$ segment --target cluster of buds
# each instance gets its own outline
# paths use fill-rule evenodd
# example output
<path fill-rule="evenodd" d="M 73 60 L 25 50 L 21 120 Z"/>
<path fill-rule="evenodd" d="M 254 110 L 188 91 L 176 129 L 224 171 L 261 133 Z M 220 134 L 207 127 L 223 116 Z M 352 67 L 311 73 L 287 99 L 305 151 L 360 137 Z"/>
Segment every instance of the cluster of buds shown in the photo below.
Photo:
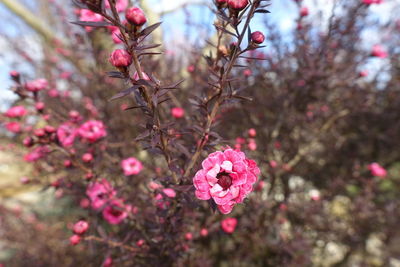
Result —
<path fill-rule="evenodd" d="M 70 238 L 70 244 L 72 245 L 76 245 L 80 243 L 81 241 L 81 236 L 86 233 L 89 228 L 89 223 L 83 220 L 81 220 L 74 224 L 73 228 L 74 236 L 73 234 Z"/>

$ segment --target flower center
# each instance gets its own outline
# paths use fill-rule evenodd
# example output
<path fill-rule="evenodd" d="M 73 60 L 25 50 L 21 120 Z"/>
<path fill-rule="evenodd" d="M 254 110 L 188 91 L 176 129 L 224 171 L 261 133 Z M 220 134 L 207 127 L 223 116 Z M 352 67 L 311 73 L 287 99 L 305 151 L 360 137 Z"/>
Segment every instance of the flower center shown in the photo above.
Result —
<path fill-rule="evenodd" d="M 116 208 L 112 208 L 110 211 L 110 212 L 114 217 L 118 217 L 122 215 L 122 210 Z"/>
<path fill-rule="evenodd" d="M 224 189 L 222 190 L 227 190 L 232 184 L 232 179 L 229 175 L 229 174 L 225 172 L 222 172 L 218 174 L 216 178 L 218 179 L 218 181 L 217 183 Z"/>

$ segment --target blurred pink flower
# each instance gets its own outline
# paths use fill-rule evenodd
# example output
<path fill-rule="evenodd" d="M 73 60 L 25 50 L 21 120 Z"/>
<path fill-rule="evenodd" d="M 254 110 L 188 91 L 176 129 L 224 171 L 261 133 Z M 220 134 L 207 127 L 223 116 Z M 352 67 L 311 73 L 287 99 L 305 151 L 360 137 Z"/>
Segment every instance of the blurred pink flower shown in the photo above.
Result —
<path fill-rule="evenodd" d="M 101 208 L 108 202 L 110 198 L 114 197 L 116 195 L 116 191 L 114 189 L 106 179 L 102 179 L 101 181 L 90 184 L 87 189 L 86 192 L 87 195 L 91 201 L 93 209 L 97 210 Z"/>
<path fill-rule="evenodd" d="M 133 157 L 132 157 L 122 160 L 121 165 L 125 175 L 127 176 L 136 175 L 140 173 L 143 168 L 143 166 L 141 162 L 135 158 Z"/>
<path fill-rule="evenodd" d="M 79 16 L 80 21 L 101 22 L 100 21 L 104 20 L 103 19 L 103 17 L 101 15 L 94 12 L 88 9 L 81 9 L 79 13 L 80 17 Z M 92 31 L 93 28 L 88 26 L 89 27 L 85 27 L 86 31 L 88 32 Z"/>
<path fill-rule="evenodd" d="M 87 140 L 91 143 L 93 143 L 107 135 L 103 122 L 95 120 L 90 120 L 81 125 L 79 129 L 78 130 L 79 135 L 83 138 Z"/>
<path fill-rule="evenodd" d="M 85 233 L 88 229 L 89 227 L 89 223 L 87 221 L 82 220 L 78 221 L 78 222 L 74 224 L 73 228 L 73 232 L 76 234 L 81 235 Z"/>
<path fill-rule="evenodd" d="M 368 169 L 370 170 L 372 175 L 375 176 L 383 178 L 386 177 L 387 173 L 387 171 L 379 164 L 375 162 L 368 165 Z"/>
<path fill-rule="evenodd" d="M 171 109 L 171 113 L 173 117 L 177 118 L 181 118 L 183 117 L 185 112 L 183 111 L 185 110 L 179 107 L 175 107 Z"/>
<path fill-rule="evenodd" d="M 116 199 L 110 201 L 103 211 L 103 217 L 108 223 L 113 224 L 118 224 L 122 222 L 128 215 L 127 209 L 123 202 L 124 201 L 120 199 Z"/>
<path fill-rule="evenodd" d="M 21 132 L 22 128 L 21 129 L 21 124 L 18 122 L 9 122 L 5 124 L 6 129 L 11 132 L 13 133 L 17 133 Z"/>
<path fill-rule="evenodd" d="M 48 87 L 48 82 L 47 80 L 42 78 L 43 79 L 38 79 L 31 81 L 30 81 L 25 84 L 25 88 L 29 91 L 34 92 L 38 92 Z"/>
<path fill-rule="evenodd" d="M 233 233 L 237 225 L 237 219 L 235 218 L 227 218 L 222 221 L 221 222 L 221 226 L 224 232 L 229 233 L 229 234 Z"/>
<path fill-rule="evenodd" d="M 34 149 L 29 153 L 24 156 L 24 160 L 28 162 L 33 162 L 38 160 L 46 156 L 50 151 L 50 149 L 46 146 L 39 146 Z"/>
<path fill-rule="evenodd" d="M 381 58 L 385 58 L 389 55 L 388 54 L 385 50 L 381 45 L 377 44 L 378 45 L 374 45 L 371 52 L 371 56 Z"/>
<path fill-rule="evenodd" d="M 26 115 L 27 113 L 27 112 L 24 106 L 14 106 L 7 110 L 4 115 L 7 117 L 12 118 L 22 117 Z"/>
<path fill-rule="evenodd" d="M 115 6 L 117 11 L 120 12 L 124 11 L 128 6 L 128 0 L 117 0 L 116 2 L 116 6 Z M 106 2 L 105 0 L 105 5 L 109 10 L 110 6 L 109 0 L 108 0 Z"/>
<path fill-rule="evenodd" d="M 71 147 L 74 142 L 75 138 L 77 135 L 77 130 L 72 124 L 67 122 L 59 126 L 57 130 L 57 135 L 58 139 L 63 147 Z"/>
<path fill-rule="evenodd" d="M 230 213 L 236 203 L 242 203 L 244 199 L 253 189 L 253 185 L 256 181 L 260 171 L 255 161 L 246 158 L 245 154 L 242 152 L 228 149 L 223 152 L 219 151 L 210 154 L 202 163 L 202 169 L 198 171 L 193 179 L 193 182 L 196 189 L 195 193 L 197 198 L 204 200 L 213 199 L 218 206 L 218 209 L 224 214 Z"/>

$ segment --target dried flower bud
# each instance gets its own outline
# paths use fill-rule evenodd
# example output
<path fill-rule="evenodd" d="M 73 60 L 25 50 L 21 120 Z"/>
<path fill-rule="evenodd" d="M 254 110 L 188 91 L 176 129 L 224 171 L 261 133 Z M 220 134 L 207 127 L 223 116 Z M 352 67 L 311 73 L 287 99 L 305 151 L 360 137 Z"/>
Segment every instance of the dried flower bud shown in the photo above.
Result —
<path fill-rule="evenodd" d="M 136 7 L 133 7 L 128 9 L 127 8 L 125 16 L 128 22 L 136 26 L 141 26 L 146 23 L 147 20 L 144 13 L 141 9 Z"/>
<path fill-rule="evenodd" d="M 131 56 L 126 50 L 122 49 L 115 49 L 110 56 L 109 60 L 112 65 L 118 68 L 123 67 L 127 67 L 132 64 L 132 58 Z"/>

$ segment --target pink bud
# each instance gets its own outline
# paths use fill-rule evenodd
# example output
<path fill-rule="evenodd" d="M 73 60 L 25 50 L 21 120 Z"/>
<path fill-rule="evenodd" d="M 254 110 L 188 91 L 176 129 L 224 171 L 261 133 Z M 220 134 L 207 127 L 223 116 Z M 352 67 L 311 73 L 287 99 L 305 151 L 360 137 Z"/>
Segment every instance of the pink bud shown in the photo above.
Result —
<path fill-rule="evenodd" d="M 228 6 L 232 9 L 239 11 L 243 10 L 248 5 L 249 1 L 247 0 L 228 0 Z"/>
<path fill-rule="evenodd" d="M 81 220 L 76 223 L 75 224 L 73 227 L 73 232 L 78 235 L 82 235 L 83 234 L 88 230 L 89 226 L 88 222 L 84 221 L 85 220 Z"/>
<path fill-rule="evenodd" d="M 30 179 L 27 177 L 22 177 L 21 176 L 20 181 L 22 184 L 26 184 L 30 183 Z"/>
<path fill-rule="evenodd" d="M 206 228 L 202 228 L 200 232 L 200 235 L 204 237 L 208 235 L 208 230 Z"/>
<path fill-rule="evenodd" d="M 183 109 L 179 107 L 174 107 L 176 108 L 172 108 L 171 111 L 172 116 L 176 118 L 180 118 L 184 117 L 184 109 Z"/>
<path fill-rule="evenodd" d="M 71 236 L 69 240 L 70 240 L 70 244 L 75 246 L 76 245 L 80 243 L 81 241 L 81 237 L 78 235 L 74 235 L 72 236 Z"/>
<path fill-rule="evenodd" d="M 193 239 L 193 237 L 192 233 L 189 232 L 185 234 L 185 239 L 189 241 Z"/>
<path fill-rule="evenodd" d="M 30 137 L 26 137 L 23 141 L 23 145 L 26 147 L 30 147 L 33 146 L 34 142 L 32 138 Z"/>
<path fill-rule="evenodd" d="M 43 102 L 36 102 L 35 105 L 36 110 L 40 111 L 44 109 L 45 105 Z"/>
<path fill-rule="evenodd" d="M 126 10 L 125 16 L 128 22 L 136 26 L 141 26 L 146 23 L 147 20 L 144 13 L 141 9 L 136 7 L 133 7 Z"/>
<path fill-rule="evenodd" d="M 144 245 L 145 241 L 142 239 L 141 239 L 137 241 L 136 244 L 139 248 L 140 247 Z"/>
<path fill-rule="evenodd" d="M 252 128 L 248 130 L 248 135 L 251 137 L 255 137 L 256 135 L 257 134 L 255 129 L 253 128 Z"/>
<path fill-rule="evenodd" d="M 85 153 L 84 155 L 83 153 L 82 160 L 85 162 L 91 162 L 93 159 L 93 155 L 90 153 Z"/>
<path fill-rule="evenodd" d="M 164 194 L 171 198 L 174 198 L 176 196 L 176 192 L 172 189 L 170 188 L 166 188 L 162 190 Z"/>
<path fill-rule="evenodd" d="M 260 31 L 256 31 L 251 34 L 251 38 L 252 42 L 254 42 L 256 44 L 260 44 L 264 42 L 265 38 L 265 36 Z"/>
<path fill-rule="evenodd" d="M 115 49 L 110 56 L 109 60 L 112 65 L 118 68 L 121 67 L 127 67 L 132 64 L 132 58 L 131 56 L 126 50 L 122 49 Z"/>

